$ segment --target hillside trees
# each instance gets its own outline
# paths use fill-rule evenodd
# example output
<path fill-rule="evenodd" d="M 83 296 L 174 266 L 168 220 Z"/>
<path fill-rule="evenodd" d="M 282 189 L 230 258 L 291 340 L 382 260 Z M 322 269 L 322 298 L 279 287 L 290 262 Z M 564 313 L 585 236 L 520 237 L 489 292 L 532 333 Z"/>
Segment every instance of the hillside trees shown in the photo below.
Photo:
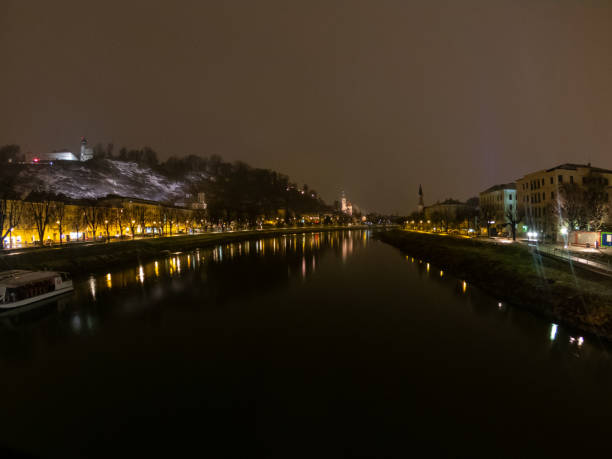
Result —
<path fill-rule="evenodd" d="M 24 161 L 25 157 L 21 152 L 20 146 L 15 144 L 8 144 L 0 147 L 0 164 L 12 162 L 17 162 Z"/>

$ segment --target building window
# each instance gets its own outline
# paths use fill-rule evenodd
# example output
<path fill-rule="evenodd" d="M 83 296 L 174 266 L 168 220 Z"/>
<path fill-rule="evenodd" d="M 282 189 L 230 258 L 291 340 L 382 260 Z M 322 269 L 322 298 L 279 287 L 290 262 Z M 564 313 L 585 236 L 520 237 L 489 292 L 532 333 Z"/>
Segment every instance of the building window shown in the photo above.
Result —
<path fill-rule="evenodd" d="M 545 197 L 545 192 L 542 192 L 542 200 L 543 200 L 547 199 Z"/>
<path fill-rule="evenodd" d="M 554 182 L 554 178 L 552 175 L 550 178 L 550 184 L 553 184 Z"/>
<path fill-rule="evenodd" d="M 513 195 L 511 194 L 509 194 L 509 200 L 512 200 L 513 199 Z"/>
<path fill-rule="evenodd" d="M 573 176 L 570 176 L 570 183 L 573 184 L 574 183 L 573 178 Z"/>
<path fill-rule="evenodd" d="M 510 211 L 512 211 L 512 204 L 508 204 L 510 205 L 508 206 Z"/>
<path fill-rule="evenodd" d="M 563 177 L 562 175 L 558 175 L 558 183 L 563 183 Z"/>
<path fill-rule="evenodd" d="M 553 199 L 555 198 L 554 191 L 551 191 L 551 200 L 555 200 Z"/>
<path fill-rule="evenodd" d="M 545 184 L 545 180 L 543 177 L 541 181 L 542 186 L 546 185 Z"/>

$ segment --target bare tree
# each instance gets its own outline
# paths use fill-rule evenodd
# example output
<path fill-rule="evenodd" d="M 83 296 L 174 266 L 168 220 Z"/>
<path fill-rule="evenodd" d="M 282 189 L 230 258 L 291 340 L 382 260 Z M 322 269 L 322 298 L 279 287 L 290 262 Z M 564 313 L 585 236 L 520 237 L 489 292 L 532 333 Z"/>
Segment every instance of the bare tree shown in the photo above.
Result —
<path fill-rule="evenodd" d="M 166 207 L 160 204 L 157 207 L 154 212 L 155 221 L 157 222 L 156 226 L 158 229 L 161 236 L 163 236 L 165 232 L 165 229 L 168 223 L 169 217 Z"/>
<path fill-rule="evenodd" d="M 505 217 L 506 217 L 507 223 L 510 227 L 511 232 L 513 241 L 516 241 L 516 229 L 519 222 L 524 218 L 525 212 L 524 206 L 522 205 L 517 205 L 517 209 L 513 210 L 509 208 L 507 209 Z"/>
<path fill-rule="evenodd" d="M 84 241 L 85 239 L 85 232 L 82 230 L 86 229 L 87 225 L 85 218 L 85 206 L 78 205 L 75 212 L 70 215 L 69 219 L 70 223 L 76 230 L 76 234 L 77 242 L 79 237 L 80 232 Z"/>
<path fill-rule="evenodd" d="M 555 213 L 563 223 L 567 226 L 570 233 L 575 230 L 586 229 L 586 210 L 584 190 L 575 183 L 565 183 L 560 186 L 559 190 L 560 198 L 555 209 Z"/>
<path fill-rule="evenodd" d="M 101 220 L 102 208 L 94 201 L 90 201 L 84 208 L 84 219 L 87 226 L 91 229 L 94 241 L 95 241 L 98 228 L 100 226 Z"/>
<path fill-rule="evenodd" d="M 0 198 L 0 248 L 4 248 L 4 241 L 10 234 L 14 228 L 18 226 L 23 217 L 24 207 L 23 201 L 16 199 L 9 199 L 7 195 Z M 9 244 L 12 248 L 12 237 L 9 241 Z"/>
<path fill-rule="evenodd" d="M 125 213 L 127 214 L 127 223 L 130 229 L 131 235 L 133 240 L 135 238 L 136 230 L 138 223 L 138 217 L 137 212 L 135 208 L 136 207 L 132 205 L 127 208 Z"/>
<path fill-rule="evenodd" d="M 194 213 L 193 217 L 198 226 L 201 228 L 205 225 L 206 221 L 206 211 L 202 209 L 197 209 Z"/>
<path fill-rule="evenodd" d="M 448 229 L 451 222 L 451 215 L 445 210 L 439 210 L 433 212 L 430 217 L 430 220 L 442 228 L 446 232 L 448 232 Z"/>
<path fill-rule="evenodd" d="M 173 233 L 173 228 L 176 223 L 177 223 L 178 217 L 178 213 L 176 208 L 172 207 L 172 208 L 168 209 L 169 223 L 168 221 L 169 229 L 169 233 L 171 237 Z"/>
<path fill-rule="evenodd" d="M 587 229 L 591 231 L 599 231 L 608 219 L 609 211 L 609 197 L 607 192 L 608 184 L 607 180 L 599 174 L 591 172 L 584 179 L 584 198 Z"/>
<path fill-rule="evenodd" d="M 26 206 L 29 217 L 36 228 L 38 235 L 40 244 L 44 245 L 44 235 L 51 219 L 53 210 L 51 201 L 48 195 L 36 192 L 29 195 L 26 201 Z"/>
<path fill-rule="evenodd" d="M 138 205 L 134 205 L 136 206 L 133 206 L 136 217 L 136 220 L 139 224 L 141 228 L 141 234 L 143 235 L 145 234 L 146 222 L 148 215 L 146 207 Z"/>
<path fill-rule="evenodd" d="M 60 246 L 62 243 L 62 239 L 64 224 L 66 217 L 66 210 L 65 203 L 61 201 L 53 201 L 52 212 L 53 218 L 58 226 L 59 236 L 59 240 Z"/>
<path fill-rule="evenodd" d="M 113 209 L 113 220 L 118 228 L 119 228 L 119 232 L 120 238 L 123 238 L 124 228 L 129 224 L 128 218 L 128 214 L 122 205 Z"/>
<path fill-rule="evenodd" d="M 104 225 L 106 236 L 106 242 L 108 243 L 110 240 L 110 228 L 112 225 L 115 215 L 114 210 L 108 207 L 102 207 L 100 214 L 100 224 Z"/>
<path fill-rule="evenodd" d="M 490 237 L 490 227 L 492 219 L 495 217 L 496 213 L 495 207 L 490 204 L 483 204 L 480 208 L 480 218 L 485 222 L 487 230 L 487 237 Z"/>

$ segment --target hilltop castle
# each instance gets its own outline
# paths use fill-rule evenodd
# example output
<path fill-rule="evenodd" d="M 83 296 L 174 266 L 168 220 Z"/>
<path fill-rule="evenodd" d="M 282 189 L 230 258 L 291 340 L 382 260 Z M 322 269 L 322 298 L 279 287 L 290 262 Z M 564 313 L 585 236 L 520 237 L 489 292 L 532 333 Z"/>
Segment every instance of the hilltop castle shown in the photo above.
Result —
<path fill-rule="evenodd" d="M 45 153 L 33 158 L 34 163 L 42 162 L 65 161 L 87 161 L 93 158 L 93 148 L 88 147 L 88 143 L 86 137 L 81 137 L 80 152 L 78 156 L 73 153 L 69 151 L 64 151 Z"/>

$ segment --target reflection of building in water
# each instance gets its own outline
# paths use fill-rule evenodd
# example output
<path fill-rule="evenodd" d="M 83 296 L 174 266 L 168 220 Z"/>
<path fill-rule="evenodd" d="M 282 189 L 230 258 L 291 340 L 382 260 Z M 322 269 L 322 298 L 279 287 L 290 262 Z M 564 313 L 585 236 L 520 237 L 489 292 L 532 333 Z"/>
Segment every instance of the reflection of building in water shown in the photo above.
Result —
<path fill-rule="evenodd" d="M 350 237 L 344 237 L 342 240 L 342 259 L 344 263 L 348 257 L 348 256 L 352 255 L 353 251 L 353 238 L 349 236 Z"/>

